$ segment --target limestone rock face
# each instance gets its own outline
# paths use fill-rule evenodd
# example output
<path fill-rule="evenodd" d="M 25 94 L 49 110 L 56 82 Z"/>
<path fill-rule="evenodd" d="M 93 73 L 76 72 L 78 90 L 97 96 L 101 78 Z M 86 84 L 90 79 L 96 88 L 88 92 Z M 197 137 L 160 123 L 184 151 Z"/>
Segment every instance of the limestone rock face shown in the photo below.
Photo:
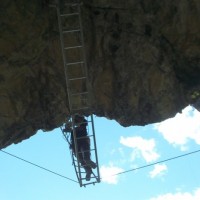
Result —
<path fill-rule="evenodd" d="M 128 0 L 124 1 L 118 0 L 84 0 L 82 7 L 82 15 L 88 76 L 88 81 L 91 103 L 90 113 L 116 120 L 123 126 L 142 125 L 161 121 L 174 115 L 190 103 L 200 110 L 200 34 L 200 0 L 194 0 Z M 61 52 L 56 14 L 55 9 L 48 6 L 49 1 L 33 0 L 28 1 L 22 0 L 8 0 L 1 2 L 0 13 L 0 148 L 19 142 L 33 135 L 40 129 L 48 131 L 60 126 L 69 114 L 68 98 Z"/>

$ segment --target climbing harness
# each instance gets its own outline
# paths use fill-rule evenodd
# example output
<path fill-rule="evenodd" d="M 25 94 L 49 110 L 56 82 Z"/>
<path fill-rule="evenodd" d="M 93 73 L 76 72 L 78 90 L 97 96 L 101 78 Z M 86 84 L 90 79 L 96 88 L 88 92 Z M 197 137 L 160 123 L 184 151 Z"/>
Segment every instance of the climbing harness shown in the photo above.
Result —
<path fill-rule="evenodd" d="M 80 138 L 76 138 L 76 131 L 77 123 L 75 123 L 75 116 L 80 113 L 88 113 L 90 108 L 89 99 L 88 81 L 87 74 L 87 69 L 84 49 L 83 26 L 82 28 L 81 9 L 82 3 L 78 0 L 56 0 L 56 4 L 51 5 L 56 8 L 57 14 L 61 46 L 65 74 L 69 106 L 71 116 L 66 123 L 70 124 L 71 133 L 64 128 L 66 124 L 61 127 L 61 130 L 66 141 L 70 144 L 69 138 L 68 134 L 73 134 L 75 148 L 75 152 L 71 150 L 72 160 L 80 187 L 90 184 L 100 183 L 100 177 L 97 152 L 94 123 L 93 115 L 89 115 L 87 118 L 88 132 L 88 136 L 87 136 L 90 141 L 90 150 L 91 157 L 97 166 L 93 167 L 91 176 L 89 180 L 85 178 L 87 174 L 84 168 L 83 163 L 80 162 L 78 155 L 85 152 L 78 152 L 78 147 L 77 142 Z"/>

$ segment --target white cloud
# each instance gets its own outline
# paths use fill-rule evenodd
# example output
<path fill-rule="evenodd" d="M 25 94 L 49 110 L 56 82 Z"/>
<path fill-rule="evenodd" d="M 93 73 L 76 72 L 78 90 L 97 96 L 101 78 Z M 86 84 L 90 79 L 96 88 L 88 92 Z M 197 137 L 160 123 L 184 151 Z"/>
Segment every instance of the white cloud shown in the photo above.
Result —
<path fill-rule="evenodd" d="M 154 128 L 158 130 L 163 136 L 165 140 L 166 140 L 171 144 L 180 147 L 182 151 L 187 150 L 187 146 L 186 145 L 189 139 L 193 140 L 198 144 L 200 144 L 200 112 L 199 112 L 192 107 L 188 105 L 184 110 L 183 109 L 181 114 L 179 113 L 173 118 L 168 119 L 160 123 L 155 124 Z"/>
<path fill-rule="evenodd" d="M 155 178 L 156 176 L 160 176 L 164 174 L 164 172 L 168 171 L 167 170 L 167 166 L 164 164 L 158 164 L 156 165 L 155 165 L 153 170 L 150 172 L 150 176 L 151 178 Z"/>
<path fill-rule="evenodd" d="M 121 136 L 120 141 L 120 143 L 128 147 L 133 148 L 132 156 L 131 157 L 132 161 L 137 157 L 141 155 L 145 160 L 147 162 L 151 162 L 157 160 L 160 156 L 156 151 L 155 147 L 156 145 L 155 140 L 153 139 L 145 139 L 141 137 L 138 136 L 134 137 L 125 137 Z"/>
<path fill-rule="evenodd" d="M 186 192 L 182 192 L 182 193 L 180 192 L 172 194 L 173 193 L 169 193 L 162 195 L 160 195 L 156 197 L 149 199 L 152 200 L 199 200 L 200 196 L 200 188 L 197 189 L 193 192 L 192 193 Z"/>
<path fill-rule="evenodd" d="M 102 180 L 102 182 L 105 182 L 109 184 L 117 184 L 119 180 L 117 175 L 114 174 L 116 174 L 124 171 L 123 169 L 115 166 L 110 165 L 108 166 L 104 166 L 104 165 L 100 167 L 100 172 Z"/>

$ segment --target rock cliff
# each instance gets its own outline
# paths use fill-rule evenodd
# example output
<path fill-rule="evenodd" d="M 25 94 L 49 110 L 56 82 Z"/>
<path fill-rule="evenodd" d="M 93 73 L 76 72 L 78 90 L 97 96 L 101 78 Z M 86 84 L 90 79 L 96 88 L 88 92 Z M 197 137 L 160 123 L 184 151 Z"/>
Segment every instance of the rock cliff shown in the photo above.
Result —
<path fill-rule="evenodd" d="M 118 0 L 84 0 L 81 8 L 82 14 L 86 57 L 87 61 L 88 81 L 91 103 L 90 113 L 116 120 L 123 126 L 142 125 L 161 121 L 174 115 L 190 103 L 200 110 L 199 102 L 200 94 L 200 0 L 128 0 L 124 1 Z M 48 6 L 51 1 L 31 0 L 7 0 L 1 2 L 0 13 L 0 142 L 0 149 L 13 143 L 17 143 L 33 135 L 40 129 L 48 131 L 60 126 L 65 121 L 65 117 L 69 115 L 68 99 L 60 45 L 58 27 L 55 9 Z"/>

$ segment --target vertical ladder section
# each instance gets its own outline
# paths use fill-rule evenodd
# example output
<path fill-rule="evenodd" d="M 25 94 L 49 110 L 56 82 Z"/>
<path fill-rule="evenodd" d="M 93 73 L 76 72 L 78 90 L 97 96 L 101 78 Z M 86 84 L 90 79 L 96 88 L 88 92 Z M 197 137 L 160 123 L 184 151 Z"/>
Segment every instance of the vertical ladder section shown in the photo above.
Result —
<path fill-rule="evenodd" d="M 81 3 L 77 0 L 56 0 L 56 6 L 58 22 L 60 38 L 62 54 L 66 81 L 68 97 L 69 107 L 71 115 L 70 121 L 74 136 L 74 140 L 76 152 L 77 152 L 77 140 L 75 130 L 76 125 L 74 119 L 75 114 L 82 113 L 88 113 L 90 106 L 87 73 L 87 69 L 84 49 L 84 45 L 83 30 L 81 18 Z M 90 114 L 88 122 L 88 131 L 90 140 L 91 150 L 91 156 L 97 165 L 96 169 L 94 170 L 92 175 L 90 181 L 86 181 L 85 176 L 86 175 L 83 167 L 77 158 L 72 151 L 72 158 L 76 173 L 80 186 L 85 186 L 89 184 L 94 184 L 100 181 L 100 177 L 96 144 L 94 124 L 93 116 Z M 62 131 L 66 139 L 66 132 Z"/>
<path fill-rule="evenodd" d="M 58 18 L 60 38 L 63 57 L 64 67 L 66 79 L 69 105 L 71 114 L 75 114 L 75 113 L 87 111 L 89 108 L 89 96 L 87 84 L 87 80 L 86 63 L 84 53 L 84 43 L 82 27 L 81 16 L 81 4 L 77 1 L 72 1 L 62 0 L 63 4 L 62 6 L 59 0 L 58 1 L 57 14 Z"/>
<path fill-rule="evenodd" d="M 92 173 L 90 179 L 90 181 L 86 181 L 86 173 L 84 168 L 81 164 L 77 158 L 77 156 L 71 149 L 71 154 L 73 166 L 74 166 L 76 175 L 78 180 L 81 187 L 84 186 L 86 186 L 92 184 L 99 183 L 100 181 L 100 174 L 99 169 L 98 156 L 96 148 L 96 141 L 94 125 L 93 117 L 91 114 L 87 119 L 88 128 L 87 129 L 88 136 L 87 136 L 90 140 L 90 148 L 91 160 L 95 162 L 97 167 L 94 169 L 92 169 Z M 70 126 L 65 124 L 61 129 L 65 139 L 69 144 L 70 146 L 70 144 L 71 130 L 73 131 L 72 129 L 67 132 L 65 129 Z M 70 118 L 67 124 L 71 124 L 72 127 L 72 118 Z M 84 137 L 80 137 L 82 138 L 77 138 L 77 140 L 86 138 Z"/>

